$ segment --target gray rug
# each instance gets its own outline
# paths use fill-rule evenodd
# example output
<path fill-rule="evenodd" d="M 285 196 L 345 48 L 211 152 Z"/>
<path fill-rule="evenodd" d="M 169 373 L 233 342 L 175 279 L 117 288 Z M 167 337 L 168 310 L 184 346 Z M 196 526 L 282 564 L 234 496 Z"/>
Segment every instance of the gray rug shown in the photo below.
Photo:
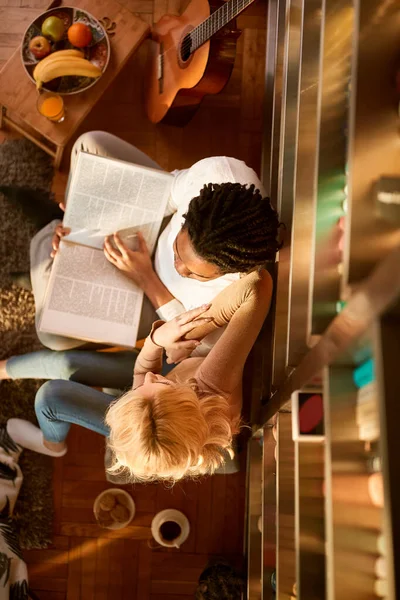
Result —
<path fill-rule="evenodd" d="M 29 223 L 20 209 L 14 207 L 0 194 L 0 359 L 40 349 L 34 326 L 34 301 L 31 293 L 17 288 L 10 280 L 9 272 L 29 272 L 29 242 L 35 231 L 35 226 Z M 20 460 L 24 481 L 14 514 L 22 548 L 42 548 L 51 543 L 53 506 L 52 493 L 52 464 L 50 458 L 25 450 Z M 53 170 L 50 158 L 43 152 L 27 140 L 13 140 L 0 144 L 0 184 L 35 188 L 50 193 Z M 33 406 L 35 394 L 42 382 L 30 380 L 0 382 L 0 424 L 6 422 L 9 417 L 21 417 L 36 423 Z"/>

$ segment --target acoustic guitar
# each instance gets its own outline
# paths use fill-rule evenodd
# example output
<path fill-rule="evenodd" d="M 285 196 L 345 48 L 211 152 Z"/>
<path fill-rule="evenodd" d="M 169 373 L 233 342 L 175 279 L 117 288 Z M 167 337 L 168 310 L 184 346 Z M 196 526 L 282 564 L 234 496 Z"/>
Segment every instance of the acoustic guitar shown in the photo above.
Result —
<path fill-rule="evenodd" d="M 192 0 L 185 11 L 180 17 L 169 15 L 163 16 L 154 26 L 152 32 L 153 44 L 147 86 L 147 99 L 146 103 L 148 118 L 154 123 L 162 122 L 175 125 L 184 125 L 190 120 L 205 95 L 219 93 L 229 80 L 232 71 L 236 53 L 236 41 L 241 32 L 236 29 L 235 18 L 255 0 L 229 0 L 216 5 L 214 0 Z"/>

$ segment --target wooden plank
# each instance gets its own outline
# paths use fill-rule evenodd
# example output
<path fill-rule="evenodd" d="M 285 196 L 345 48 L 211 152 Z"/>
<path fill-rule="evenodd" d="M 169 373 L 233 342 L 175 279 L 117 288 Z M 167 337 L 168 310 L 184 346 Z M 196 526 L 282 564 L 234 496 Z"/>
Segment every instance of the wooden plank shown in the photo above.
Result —
<path fill-rule="evenodd" d="M 108 596 L 109 600 L 113 600 L 117 598 L 122 598 L 123 586 L 123 570 L 124 548 L 124 540 L 114 540 L 110 547 L 110 577 L 108 587 Z"/>
<path fill-rule="evenodd" d="M 88 525 L 97 524 L 92 508 L 68 507 L 62 509 L 62 523 L 79 523 Z M 136 513 L 134 518 L 131 522 L 130 526 L 139 527 L 146 527 L 150 528 L 154 514 L 149 512 L 150 513 Z"/>
<path fill-rule="evenodd" d="M 196 531 L 196 544 L 195 549 L 198 554 L 206 554 L 209 548 L 208 544 L 210 539 L 211 529 L 212 501 L 212 477 L 206 477 L 202 479 L 202 484 L 199 490 L 197 508 L 197 518 L 196 522 L 202 524 L 202 527 L 197 526 Z"/>
<path fill-rule="evenodd" d="M 132 12 L 134 13 L 138 13 L 141 15 L 144 13 L 148 13 L 152 14 L 153 10 L 153 0 L 120 0 L 120 3 Z"/>
<path fill-rule="evenodd" d="M 219 554 L 223 552 L 224 540 L 225 508 L 226 483 L 229 476 L 223 475 L 214 475 L 212 479 L 212 501 L 211 518 L 210 537 L 208 543 L 209 551 L 214 554 Z"/>
<path fill-rule="evenodd" d="M 122 562 L 123 566 L 123 587 L 121 600 L 133 600 L 137 599 L 140 600 L 136 593 L 137 591 L 138 576 L 140 543 L 135 540 L 123 540 L 123 558 Z"/>
<path fill-rule="evenodd" d="M 176 559 L 176 551 L 165 549 L 161 549 L 157 552 L 153 552 L 151 560 L 152 566 L 157 572 L 167 571 L 176 564 L 183 568 L 188 568 L 192 567 L 199 568 L 205 565 L 209 558 L 207 554 L 199 554 L 195 553 L 191 554 L 180 554 L 178 562 Z"/>
<path fill-rule="evenodd" d="M 241 117 L 244 119 L 260 121 L 262 112 L 262 101 L 264 94 L 264 81 L 262 75 L 265 69 L 265 60 L 263 60 L 261 49 L 265 47 L 266 35 L 265 31 L 249 29 L 243 32 L 244 40 L 244 48 L 242 78 Z"/>
<path fill-rule="evenodd" d="M 154 517 L 156 510 L 156 505 L 157 491 L 160 484 L 148 484 L 144 485 L 136 484 L 133 486 L 125 488 L 132 496 L 134 500 L 137 513 L 152 513 Z"/>
<path fill-rule="evenodd" d="M 50 564 L 55 563 L 59 565 L 65 564 L 66 566 L 68 563 L 68 550 L 48 549 L 41 549 L 39 550 L 34 550 L 24 551 L 24 558 L 25 562 L 29 565 L 42 564 Z M 67 540 L 69 539 L 65 538 Z"/>
<path fill-rule="evenodd" d="M 95 586 L 96 570 L 97 548 L 97 539 L 86 539 L 83 543 L 81 549 L 82 562 L 81 571 L 81 595 L 84 600 L 95 600 Z"/>
<path fill-rule="evenodd" d="M 67 600 L 81 600 L 81 539 L 71 536 L 69 554 L 69 570 L 67 584 Z M 33 589 L 35 589 L 33 585 Z"/>
<path fill-rule="evenodd" d="M 53 501 L 54 511 L 53 530 L 55 534 L 60 534 L 61 512 L 62 503 L 63 485 L 63 473 L 65 457 L 61 457 L 63 458 L 53 459 Z"/>
<path fill-rule="evenodd" d="M 97 524 L 93 524 L 71 523 L 67 522 L 61 524 L 61 532 L 65 535 L 76 537 L 103 537 L 113 539 L 119 539 L 124 538 L 128 539 L 133 538 L 139 540 L 148 540 L 151 536 L 150 527 L 143 527 L 131 525 L 119 530 L 108 530 L 100 528 Z"/>
<path fill-rule="evenodd" d="M 95 600 L 107 600 L 108 596 L 108 587 L 110 575 L 110 545 L 112 544 L 111 540 L 103 538 L 98 538 L 96 542 L 97 546 L 96 559 L 96 572 L 94 596 Z"/>
<path fill-rule="evenodd" d="M 72 481 L 64 480 L 63 483 L 63 505 L 65 505 L 65 498 L 69 497 L 72 498 L 76 498 L 79 504 L 80 499 L 88 499 L 86 506 L 90 506 L 89 502 L 95 500 L 96 496 L 106 489 L 120 487 L 120 486 L 112 484 L 106 481 L 102 482 L 73 481 Z"/>
<path fill-rule="evenodd" d="M 181 581 L 173 582 L 165 580 L 151 580 L 151 594 L 167 594 L 173 594 L 179 597 L 183 595 L 191 595 L 193 596 L 197 585 L 195 582 L 191 582 Z"/>
<path fill-rule="evenodd" d="M 65 592 L 61 592 L 47 591 L 42 590 L 38 593 L 40 593 L 40 600 L 65 600 L 66 596 Z M 32 586 L 31 589 L 33 589 Z"/>
<path fill-rule="evenodd" d="M 243 498 L 241 497 L 240 490 L 243 484 L 244 473 L 239 472 L 226 476 L 225 510 L 224 528 L 230 530 L 230 535 L 223 540 L 223 550 L 224 554 L 230 554 L 232 547 L 239 549 L 243 542 L 244 522 L 243 516 L 244 510 Z"/>
<path fill-rule="evenodd" d="M 177 597 L 176 595 L 164 594 L 151 594 L 150 599 L 151 600 L 193 600 L 193 595 L 180 595 Z"/>
<path fill-rule="evenodd" d="M 143 541 L 140 545 L 139 550 L 138 575 L 136 596 L 138 600 L 149 600 L 150 596 L 150 580 L 152 571 L 151 566 L 151 551 L 148 543 Z"/>
<path fill-rule="evenodd" d="M 66 580 L 68 576 L 68 561 L 62 560 L 62 562 L 48 560 L 46 553 L 46 550 L 43 550 L 43 557 L 41 562 L 28 563 L 29 567 L 29 575 L 30 581 L 40 579 L 61 579 Z M 41 587 L 35 586 L 38 590 Z M 67 554 L 65 558 L 69 558 Z M 45 589 L 49 589 L 46 586 Z"/>
<path fill-rule="evenodd" d="M 89 481 L 102 482 L 106 481 L 104 466 L 92 467 L 88 466 L 72 465 L 66 465 L 64 469 L 64 480 L 81 481 Z"/>
<path fill-rule="evenodd" d="M 37 590 L 44 590 L 54 592 L 64 593 L 67 589 L 67 580 L 64 578 L 56 578 L 47 576 L 43 577 L 42 576 L 36 577 L 33 573 L 33 576 L 29 575 L 29 581 L 32 589 Z"/>

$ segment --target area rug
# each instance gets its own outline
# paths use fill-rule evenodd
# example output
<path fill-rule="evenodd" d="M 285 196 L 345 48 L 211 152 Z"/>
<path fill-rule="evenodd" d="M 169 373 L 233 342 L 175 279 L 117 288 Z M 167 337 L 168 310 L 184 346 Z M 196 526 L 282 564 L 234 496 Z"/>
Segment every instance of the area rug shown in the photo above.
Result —
<path fill-rule="evenodd" d="M 35 225 L 26 218 L 20 208 L 13 206 L 0 192 L 0 359 L 40 349 L 41 345 L 35 333 L 34 318 L 35 313 L 33 296 L 30 292 L 17 288 L 10 279 L 10 272 L 29 272 L 29 242 L 36 229 Z M 21 457 L 20 464 L 24 479 L 14 514 L 22 548 L 44 548 L 51 542 L 53 509 L 52 490 L 52 463 L 50 458 L 36 453 L 25 451 Z M 11 140 L 0 145 L 0 185 L 12 185 L 40 190 L 49 195 L 53 173 L 50 157 L 27 140 Z M 36 419 L 33 406 L 36 392 L 42 382 L 31 380 L 19 380 L 17 381 L 1 381 L 0 386 L 0 424 L 5 423 L 9 417 L 21 417 L 36 423 Z"/>

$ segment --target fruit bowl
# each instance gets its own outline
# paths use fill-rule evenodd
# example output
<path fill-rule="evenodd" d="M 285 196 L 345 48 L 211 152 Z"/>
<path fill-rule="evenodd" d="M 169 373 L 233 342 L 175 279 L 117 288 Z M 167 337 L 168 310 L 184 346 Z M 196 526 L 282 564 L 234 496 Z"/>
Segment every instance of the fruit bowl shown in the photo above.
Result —
<path fill-rule="evenodd" d="M 70 26 L 76 23 L 84 23 L 91 29 L 92 39 L 89 45 L 79 49 L 84 53 L 84 57 L 99 68 L 103 74 L 108 65 L 110 54 L 110 45 L 108 36 L 102 24 L 94 17 L 84 10 L 72 7 L 59 7 L 44 12 L 31 23 L 24 34 L 21 50 L 22 63 L 29 78 L 35 83 L 33 72 L 40 59 L 36 58 L 30 49 L 30 41 L 37 36 L 42 36 L 42 24 L 47 18 L 52 16 L 57 17 L 63 21 L 65 28 L 65 32 L 61 40 L 55 42 L 50 40 L 51 53 L 59 50 L 76 49 L 68 40 L 67 31 Z M 72 76 L 59 77 L 42 85 L 42 89 L 64 95 L 80 93 L 92 87 L 100 78 L 95 79 L 76 75 Z"/>

